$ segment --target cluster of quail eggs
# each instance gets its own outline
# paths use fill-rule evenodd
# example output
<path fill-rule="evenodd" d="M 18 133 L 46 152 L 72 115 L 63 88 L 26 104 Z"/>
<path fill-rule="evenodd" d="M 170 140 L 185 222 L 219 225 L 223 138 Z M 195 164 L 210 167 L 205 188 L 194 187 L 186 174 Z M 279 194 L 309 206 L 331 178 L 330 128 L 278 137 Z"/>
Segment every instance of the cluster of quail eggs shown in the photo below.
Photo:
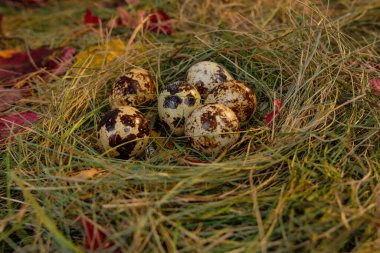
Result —
<path fill-rule="evenodd" d="M 151 104 L 157 99 L 158 116 L 168 135 L 181 136 L 186 136 L 193 148 L 208 156 L 215 156 L 234 145 L 240 137 L 240 126 L 250 120 L 256 108 L 256 94 L 242 82 L 234 79 L 230 73 L 220 64 L 208 61 L 203 61 L 195 64 L 188 69 L 185 81 L 179 81 L 168 84 L 157 94 L 157 86 L 154 80 L 147 70 L 141 69 L 132 69 L 117 78 L 112 87 L 112 93 L 109 98 L 112 111 L 107 112 L 101 120 L 98 126 L 98 138 L 106 153 L 114 157 L 128 159 L 143 154 L 148 144 L 150 130 L 148 121 L 143 114 L 136 107 Z"/>

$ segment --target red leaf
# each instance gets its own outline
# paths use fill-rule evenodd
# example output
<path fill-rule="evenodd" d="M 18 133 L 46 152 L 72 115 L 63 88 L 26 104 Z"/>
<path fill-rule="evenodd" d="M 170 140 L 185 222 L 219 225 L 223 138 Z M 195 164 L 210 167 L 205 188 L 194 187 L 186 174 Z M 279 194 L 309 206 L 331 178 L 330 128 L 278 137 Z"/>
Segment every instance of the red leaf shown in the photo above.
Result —
<path fill-rule="evenodd" d="M 44 47 L 42 47 L 35 50 L 31 50 L 28 52 L 17 52 L 13 54 L 8 58 L 0 58 L 0 82 L 6 82 L 27 73 L 33 72 L 44 66 L 47 57 L 55 51 Z"/>
<path fill-rule="evenodd" d="M 6 82 L 11 83 L 17 81 L 15 79 L 44 67 L 45 67 L 49 70 L 55 74 L 63 74 L 67 69 L 70 65 L 71 61 L 76 50 L 73 48 L 69 47 L 62 49 L 61 48 L 49 49 L 46 47 L 40 47 L 40 48 L 26 52 L 20 52 L 16 51 L 6 57 L 0 57 L 0 82 Z M 60 55 L 56 58 L 49 60 L 49 59 L 55 52 L 59 52 L 59 50 L 62 50 Z"/>
<path fill-rule="evenodd" d="M 76 52 L 76 49 L 72 47 L 65 47 L 61 52 L 59 56 L 55 58 L 50 60 L 47 64 L 47 70 L 52 73 L 56 75 L 61 75 L 63 74 L 71 67 L 74 56 Z"/>
<path fill-rule="evenodd" d="M 279 111 L 281 109 L 282 103 L 282 99 L 275 99 L 274 102 L 275 110 Z"/>
<path fill-rule="evenodd" d="M 94 224 L 94 222 L 88 218 L 84 216 L 80 216 L 80 220 L 85 230 L 85 247 L 90 250 L 92 251 L 100 249 L 105 249 L 109 248 L 114 244 L 111 242 L 106 242 L 107 238 L 106 234 L 98 229 Z"/>
<path fill-rule="evenodd" d="M 272 111 L 272 112 L 266 115 L 265 120 L 265 124 L 268 125 L 270 124 L 273 118 L 279 114 L 278 112 Z"/>
<path fill-rule="evenodd" d="M 38 116 L 36 113 L 32 112 L 22 112 L 24 113 L 17 114 L 13 114 L 5 116 L 0 116 L 0 143 L 4 143 L 8 137 L 10 137 L 11 133 L 15 134 L 25 130 L 25 127 L 34 123 L 38 121 Z"/>
<path fill-rule="evenodd" d="M 380 64 L 375 62 L 370 61 L 366 61 L 365 63 L 364 61 L 364 65 L 363 63 L 364 67 L 365 67 L 370 70 L 380 71 Z"/>
<path fill-rule="evenodd" d="M 173 30 L 173 29 L 170 23 L 170 17 L 164 12 L 159 10 L 155 10 L 151 12 L 150 16 L 149 21 L 147 24 L 146 28 L 150 31 L 158 33 L 162 33 L 167 35 L 171 35 Z"/>
<path fill-rule="evenodd" d="M 282 99 L 275 99 L 274 102 L 274 111 L 271 111 L 273 112 L 267 114 L 265 118 L 265 124 L 268 125 L 272 122 L 273 118 L 274 118 L 279 115 L 282 104 Z"/>
<path fill-rule="evenodd" d="M 380 93 L 380 79 L 378 78 L 372 78 L 374 79 L 370 79 L 369 82 L 371 89 L 371 90 L 374 94 L 379 95 Z"/>
<path fill-rule="evenodd" d="M 10 108 L 12 104 L 16 103 L 18 101 L 24 97 L 26 96 L 30 96 L 31 95 L 31 91 L 28 89 L 1 89 L 0 87 L 0 112 L 4 111 Z"/>
<path fill-rule="evenodd" d="M 93 25 L 98 26 L 101 22 L 101 21 L 100 17 L 96 16 L 94 16 L 91 10 L 87 9 L 85 13 L 83 23 L 86 25 Z"/>

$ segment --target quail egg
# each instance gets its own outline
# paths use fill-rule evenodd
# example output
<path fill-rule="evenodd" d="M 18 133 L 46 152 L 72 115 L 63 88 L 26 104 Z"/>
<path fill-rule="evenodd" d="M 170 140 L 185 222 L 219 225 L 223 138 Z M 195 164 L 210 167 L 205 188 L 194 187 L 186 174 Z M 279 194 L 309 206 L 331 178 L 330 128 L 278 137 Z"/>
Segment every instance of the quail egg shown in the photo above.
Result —
<path fill-rule="evenodd" d="M 179 136 L 184 134 L 184 128 L 185 120 L 188 116 L 195 108 L 201 104 L 201 97 L 199 93 L 195 87 L 185 82 L 178 81 L 170 84 L 165 87 L 158 97 L 158 112 L 160 119 L 169 129 L 173 134 Z"/>
<path fill-rule="evenodd" d="M 124 159 L 128 159 L 140 155 L 144 150 L 148 144 L 149 130 L 148 122 L 140 111 L 130 106 L 122 106 L 113 109 L 104 115 L 99 124 L 98 129 L 98 137 L 101 145 L 110 156 Z"/>
<path fill-rule="evenodd" d="M 227 81 L 234 80 L 230 73 L 221 65 L 217 63 L 209 61 L 202 61 L 195 64 L 188 69 L 187 74 L 187 81 L 191 84 L 195 85 L 203 98 L 206 97 L 209 91 L 219 84 Z"/>
<path fill-rule="evenodd" d="M 241 123 L 247 122 L 251 117 L 255 111 L 257 105 L 255 93 L 241 81 L 232 80 L 219 85 L 210 91 L 205 101 L 206 104 L 211 103 L 219 103 L 225 105 L 234 111 L 236 115 Z"/>
<path fill-rule="evenodd" d="M 152 77 L 147 70 L 143 69 L 135 68 L 130 70 L 123 75 L 118 78 L 114 83 L 112 87 L 112 93 L 109 100 L 112 108 L 115 108 L 119 106 L 123 106 L 127 105 L 132 106 L 138 106 L 150 103 L 155 99 L 156 95 L 156 86 L 154 81 Z"/>
<path fill-rule="evenodd" d="M 190 114 L 185 123 L 185 133 L 188 137 L 193 148 L 201 151 L 207 155 L 216 155 L 220 153 L 225 149 L 230 147 L 238 141 L 240 135 L 239 131 L 240 129 L 240 125 L 237 117 L 233 111 L 226 106 L 219 104 L 208 104 L 197 108 Z"/>

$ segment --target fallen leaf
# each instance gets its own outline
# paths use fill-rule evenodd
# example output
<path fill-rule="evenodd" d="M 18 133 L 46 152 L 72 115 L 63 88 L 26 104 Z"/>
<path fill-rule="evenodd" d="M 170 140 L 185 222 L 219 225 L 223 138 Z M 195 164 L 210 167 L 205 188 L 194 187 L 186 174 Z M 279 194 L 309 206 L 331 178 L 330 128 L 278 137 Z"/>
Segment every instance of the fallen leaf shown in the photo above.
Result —
<path fill-rule="evenodd" d="M 378 78 L 374 78 L 369 80 L 370 87 L 372 92 L 377 95 L 380 95 L 380 79 Z"/>
<path fill-rule="evenodd" d="M 173 30 L 173 29 L 170 23 L 170 17 L 164 12 L 160 10 L 153 10 L 150 14 L 149 20 L 146 26 L 146 29 L 153 32 L 158 33 L 162 33 L 167 35 L 171 35 Z"/>
<path fill-rule="evenodd" d="M 65 47 L 61 52 L 58 57 L 51 59 L 47 64 L 47 70 L 53 74 L 57 75 L 61 75 L 65 73 L 72 65 L 75 53 L 76 53 L 76 49 L 72 47 Z"/>
<path fill-rule="evenodd" d="M 0 50 L 0 58 L 11 58 L 14 54 L 22 52 L 20 50 L 16 49 L 8 49 L 6 50 Z"/>
<path fill-rule="evenodd" d="M 119 17 L 115 18 L 114 18 L 108 21 L 107 23 L 107 27 L 109 28 L 113 28 L 117 27 L 121 25 L 121 21 Z"/>
<path fill-rule="evenodd" d="M 142 10 L 138 12 L 134 15 L 129 12 L 127 12 L 125 8 L 121 7 L 118 7 L 117 9 L 118 15 L 118 17 L 110 20 L 107 24 L 107 27 L 112 28 L 114 28 L 120 26 L 124 26 L 128 28 L 134 28 L 138 26 L 144 19 L 145 15 L 145 11 L 143 10 Z"/>
<path fill-rule="evenodd" d="M 85 231 L 85 247 L 91 251 L 93 251 L 110 248 L 113 244 L 113 242 L 107 241 L 107 237 L 105 233 L 98 228 L 99 226 L 95 224 L 92 220 L 83 215 L 82 214 L 79 218 L 79 219 L 83 226 Z"/>
<path fill-rule="evenodd" d="M 77 179 L 85 180 L 94 178 L 99 172 L 100 171 L 96 168 L 89 168 L 91 169 L 86 169 L 82 170 L 79 172 L 71 175 L 70 177 Z"/>
<path fill-rule="evenodd" d="M 6 89 L 1 89 L 0 87 L 0 112 L 8 110 L 11 106 L 24 97 L 29 96 L 31 95 L 31 91 L 28 89 L 14 89 L 10 88 Z"/>
<path fill-rule="evenodd" d="M 146 11 L 142 10 L 136 13 L 136 15 L 133 15 L 128 12 L 123 8 L 122 7 L 118 7 L 117 9 L 121 25 L 123 25 L 130 28 L 134 28 L 138 26 L 143 20 L 144 18 L 145 12 Z"/>
<path fill-rule="evenodd" d="M 27 52 L 18 51 L 14 49 L 8 50 L 0 51 L 0 82 L 7 83 L 13 83 L 18 82 L 18 79 L 22 78 L 23 75 L 31 73 L 45 67 L 54 74 L 58 75 L 64 73 L 70 65 L 73 58 L 73 54 L 76 52 L 75 48 L 70 47 L 62 48 L 58 48 L 50 49 L 46 47 L 41 47 L 34 50 L 30 50 Z M 58 53 L 60 54 L 57 56 L 53 56 Z"/>
<path fill-rule="evenodd" d="M 275 99 L 274 102 L 275 110 L 279 111 L 281 109 L 282 103 L 282 99 Z"/>
<path fill-rule="evenodd" d="M 12 54 L 7 58 L 0 58 L 0 82 L 7 82 L 11 81 L 16 78 L 21 76 L 24 74 L 32 72 L 44 66 L 47 58 L 50 55 L 55 51 L 46 47 L 40 47 L 40 48 L 26 52 L 16 52 Z"/>
<path fill-rule="evenodd" d="M 91 70 L 99 68 L 104 65 L 102 64 L 108 63 L 125 54 L 125 46 L 124 42 L 118 39 L 111 39 L 107 44 L 101 45 L 93 46 L 81 51 L 75 56 L 75 60 L 74 67 L 81 69 L 85 67 Z"/>
<path fill-rule="evenodd" d="M 5 143 L 5 142 L 11 135 L 16 134 L 25 130 L 26 130 L 25 126 L 29 126 L 34 123 L 38 121 L 38 117 L 39 118 L 37 114 L 33 112 L 22 112 L 24 113 L 17 114 L 13 114 L 5 116 L 0 116 L 0 143 Z"/>
<path fill-rule="evenodd" d="M 128 12 L 122 7 L 118 7 L 117 10 L 118 15 L 119 19 L 118 20 L 120 25 L 123 25 L 127 27 L 134 27 L 134 18 L 132 14 Z"/>
<path fill-rule="evenodd" d="M 272 111 L 272 112 L 266 115 L 265 120 L 265 124 L 268 125 L 270 124 L 273 118 L 279 114 L 277 111 Z"/>
<path fill-rule="evenodd" d="M 370 61 L 366 61 L 365 63 L 364 61 L 364 65 L 363 63 L 364 67 L 365 67 L 370 70 L 376 71 L 380 71 L 380 63 L 378 63 Z"/>
<path fill-rule="evenodd" d="M 101 22 L 101 21 L 100 17 L 96 16 L 95 17 L 90 9 L 86 9 L 86 11 L 83 19 L 83 23 L 86 25 L 93 25 L 98 26 Z"/>
<path fill-rule="evenodd" d="M 265 124 L 268 125 L 272 122 L 273 118 L 274 118 L 279 115 L 282 104 L 282 99 L 275 99 L 274 102 L 274 111 L 271 111 L 273 112 L 267 114 L 265 118 Z"/>

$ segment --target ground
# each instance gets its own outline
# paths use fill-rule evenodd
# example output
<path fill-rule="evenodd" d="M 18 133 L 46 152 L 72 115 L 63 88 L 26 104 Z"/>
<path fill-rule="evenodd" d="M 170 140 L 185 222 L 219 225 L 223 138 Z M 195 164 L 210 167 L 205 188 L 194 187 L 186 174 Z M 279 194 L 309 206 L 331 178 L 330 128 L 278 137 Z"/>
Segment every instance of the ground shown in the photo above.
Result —
<path fill-rule="evenodd" d="M 115 1 L 69 1 L 50 1 L 42 6 L 34 6 L 4 2 L 0 7 L 3 16 L 1 49 L 35 49 L 45 45 L 50 48 L 73 47 L 78 51 L 71 68 L 64 74 L 45 79 L 37 75 L 28 80 L 33 95 L 20 101 L 2 115 L 31 111 L 38 114 L 40 120 L 0 145 L 0 248 L 2 252 L 87 252 L 93 250 L 108 252 L 379 252 L 380 192 L 379 183 L 380 161 L 380 124 L 378 79 L 380 75 L 380 3 L 376 1 L 253 1 L 249 0 L 167 1 L 126 1 L 135 3 L 121 6 L 126 12 L 136 15 L 142 10 L 160 9 L 169 15 L 172 35 L 149 31 L 146 26 L 132 23 L 108 29 L 107 21 L 117 16 Z M 157 128 L 157 103 L 140 108 L 155 129 L 150 138 L 152 149 L 140 158 L 125 161 L 107 156 L 98 144 L 96 130 L 102 115 L 109 110 L 109 95 L 113 81 L 129 67 L 144 67 L 151 72 L 159 90 L 166 84 L 183 79 L 187 70 L 192 64 L 202 60 L 210 60 L 223 64 L 236 79 L 244 81 L 257 95 L 258 106 L 253 118 L 241 128 L 241 140 L 229 150 L 215 157 L 208 157 L 190 147 L 185 138 L 171 136 Z M 100 26 L 84 24 L 82 19 L 87 8 L 103 21 Z M 97 245 L 87 243 L 95 237 Z"/>

